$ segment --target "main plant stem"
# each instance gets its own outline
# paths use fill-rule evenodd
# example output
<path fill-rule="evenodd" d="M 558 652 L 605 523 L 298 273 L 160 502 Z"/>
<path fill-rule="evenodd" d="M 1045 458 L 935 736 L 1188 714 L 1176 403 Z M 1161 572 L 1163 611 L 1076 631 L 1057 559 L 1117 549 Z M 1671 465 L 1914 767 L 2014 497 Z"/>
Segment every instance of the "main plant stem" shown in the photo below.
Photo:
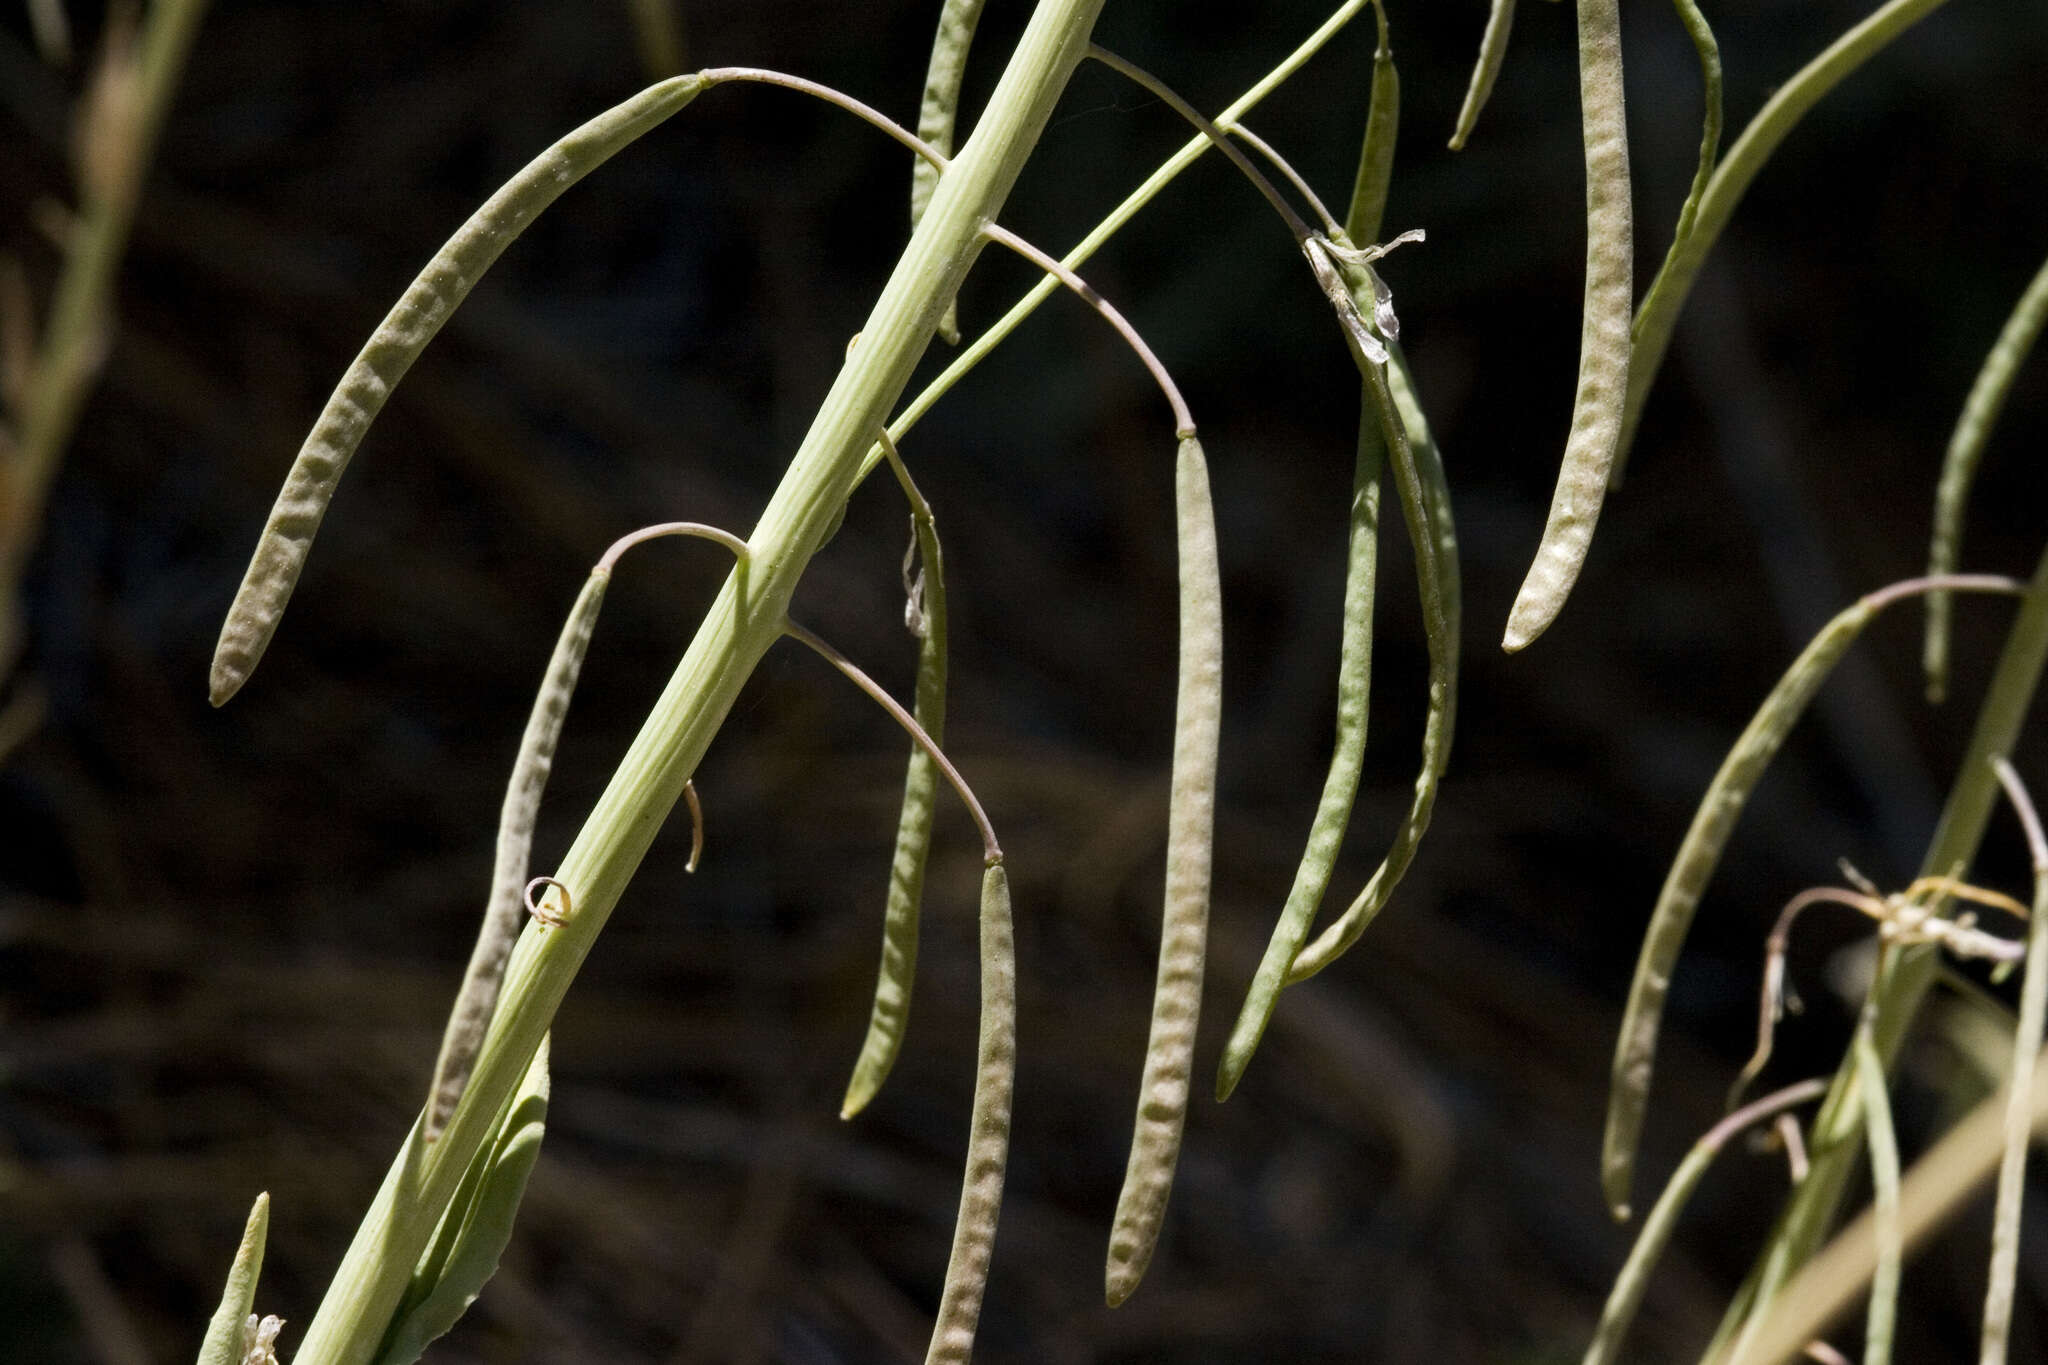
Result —
<path fill-rule="evenodd" d="M 462 1102 L 437 1142 L 424 1144 L 415 1128 L 375 1198 L 296 1356 L 297 1365 L 361 1365 L 370 1360 L 418 1258 L 505 1100 L 520 1080 L 591 945 L 755 666 L 779 637 L 794 589 L 853 487 L 862 462 L 970 266 L 1086 46 L 1103 0 L 1041 0 L 972 136 L 952 162 L 750 540 L 751 556 L 729 577 L 666 688 L 555 875 L 574 892 L 575 914 L 558 930 L 529 923 L 509 966 L 500 1003 Z"/>

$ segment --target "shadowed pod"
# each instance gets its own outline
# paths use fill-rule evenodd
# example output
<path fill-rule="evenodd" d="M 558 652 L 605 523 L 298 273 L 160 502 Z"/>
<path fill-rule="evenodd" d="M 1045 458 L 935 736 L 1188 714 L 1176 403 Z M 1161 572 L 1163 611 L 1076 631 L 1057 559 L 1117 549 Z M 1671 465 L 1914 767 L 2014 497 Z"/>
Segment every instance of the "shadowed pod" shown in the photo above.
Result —
<path fill-rule="evenodd" d="M 953 151 L 959 99 L 970 49 L 984 0 L 944 0 L 932 47 L 917 126 L 918 137 L 945 157 Z M 921 218 L 941 174 L 940 167 L 921 157 L 913 164 L 910 217 L 913 228 Z M 958 345 L 957 304 L 949 300 L 938 327 L 939 335 L 950 344 Z"/>
<path fill-rule="evenodd" d="M 921 900 L 936 808 L 939 768 L 921 745 L 913 744 L 907 765 L 885 913 L 882 951 L 869 1025 L 842 1103 L 841 1119 L 853 1118 L 873 1099 L 893 1067 L 906 1031 L 918 953 Z M 931 512 L 885 432 L 884 445 L 912 508 L 912 556 L 920 566 L 914 580 L 910 576 L 911 558 L 905 558 L 906 623 L 919 641 L 913 716 L 937 744 L 943 745 L 947 684 L 947 604 L 942 551 Z"/>
<path fill-rule="evenodd" d="M 1626 1219 L 1634 1158 L 1645 1115 L 1661 1015 L 1673 971 L 1699 901 L 1749 797 L 1792 728 L 1837 663 L 1877 613 L 1894 602 L 1941 586 L 1955 591 L 2018 593 L 2022 585 L 2006 577 L 1980 575 L 1910 580 L 1870 593 L 1834 617 L 1790 666 L 1735 743 L 1708 788 L 1669 871 L 1647 927 L 1616 1048 L 1602 1160 L 1602 1189 L 1616 1219 Z"/>
<path fill-rule="evenodd" d="M 776 85 L 830 102 L 876 127 L 938 166 L 947 158 L 859 100 L 810 80 L 755 68 L 726 67 L 662 81 L 580 126 L 528 163 L 484 203 L 430 260 L 364 345 L 318 416 L 290 469 L 224 622 L 212 664 L 209 695 L 213 706 L 224 705 L 246 681 L 269 644 L 303 569 L 314 538 L 348 464 L 392 391 L 447 320 L 508 246 L 568 188 L 716 84 L 734 82 Z"/>
<path fill-rule="evenodd" d="M 1465 97 L 1458 114 L 1455 128 L 1447 146 L 1452 150 L 1462 150 L 1491 94 L 1505 57 L 1515 10 L 1514 0 L 1491 0 L 1490 14 L 1482 36 L 1480 49 Z"/>
<path fill-rule="evenodd" d="M 633 546 L 664 536 L 686 536 L 721 543 L 744 567 L 749 557 L 745 542 L 725 531 L 698 523 L 680 522 L 649 526 L 617 540 L 594 567 L 562 628 L 528 719 L 501 808 L 491 887 L 483 922 L 446 1028 L 430 1085 L 423 1134 L 428 1143 L 436 1141 L 459 1102 L 494 1013 L 508 958 L 520 932 L 535 825 L 553 760 L 611 575 L 620 557 Z M 701 809 L 692 786 L 685 784 L 692 816 L 693 844 L 689 870 L 694 871 L 702 842 Z"/>
<path fill-rule="evenodd" d="M 1986 444 L 1996 425 L 2018 371 L 2048 321 L 2048 264 L 2044 264 L 2024 291 L 1979 370 L 1947 446 L 1937 490 L 1928 562 L 1930 576 L 1954 572 L 1959 562 L 1965 507 Z M 1923 667 L 1929 701 L 1940 703 L 1947 691 L 1951 601 L 1945 591 L 1927 594 Z"/>

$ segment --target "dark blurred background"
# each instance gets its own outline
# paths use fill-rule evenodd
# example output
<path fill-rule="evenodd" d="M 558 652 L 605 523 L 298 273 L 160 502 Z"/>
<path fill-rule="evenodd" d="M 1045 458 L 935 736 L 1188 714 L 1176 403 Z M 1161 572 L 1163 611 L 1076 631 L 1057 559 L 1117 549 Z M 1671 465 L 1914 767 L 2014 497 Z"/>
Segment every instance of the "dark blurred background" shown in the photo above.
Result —
<path fill-rule="evenodd" d="M 1056 298 L 916 429 L 904 451 L 938 513 L 954 608 L 950 748 L 993 812 L 1015 876 L 1022 991 L 1015 1153 L 978 1358 L 997 1362 L 1576 1360 L 1631 1236 L 1601 1211 L 1594 1163 L 1615 1023 L 1648 908 L 1702 788 L 1749 713 L 1810 632 L 1859 592 L 1920 571 L 1939 454 L 1981 356 L 2048 247 L 2048 9 L 2015 0 L 1955 0 L 1822 103 L 1757 182 L 1700 282 L 1580 587 L 1558 626 L 1522 657 L 1494 647 L 1541 523 L 1572 403 L 1584 239 L 1571 8 L 1525 4 L 1498 89 L 1466 153 L 1443 150 L 1486 13 L 1464 1 L 1391 7 L 1407 102 L 1387 229 L 1428 228 L 1384 268 L 1453 484 L 1468 586 L 1463 713 L 1434 827 L 1396 901 L 1351 956 L 1293 993 L 1233 1102 L 1195 1104 L 1163 1250 L 1131 1304 L 1103 1309 L 1099 1267 L 1131 1122 L 1156 945 L 1174 649 L 1169 419 L 1140 369 L 1078 304 Z M 482 903 L 502 782 L 559 618 L 610 539 L 653 519 L 752 525 L 907 234 L 907 157 L 867 127 L 781 90 L 719 88 L 575 189 L 503 259 L 399 390 L 356 461 L 267 662 L 230 708 L 208 709 L 204 674 L 220 618 L 293 450 L 353 352 L 433 248 L 529 155 L 647 79 L 625 3 L 222 3 L 201 29 L 122 268 L 114 342 L 57 487 L 25 588 L 25 686 L 47 699 L 43 722 L 0 773 L 0 1360 L 136 1365 L 191 1355 L 254 1192 L 275 1200 L 260 1306 L 296 1340 L 417 1106 Z M 710 824 L 704 869 L 686 877 L 687 829 L 663 834 L 559 1017 L 550 1136 L 503 1270 L 435 1360 L 892 1361 L 921 1353 L 947 1250 L 972 1076 L 976 841 L 955 810 L 941 818 L 909 1044 L 882 1098 L 853 1124 L 835 1115 L 866 1017 L 905 741 L 818 660 L 784 647 L 762 666 L 697 776 Z M 1282 228 L 1226 166 L 1206 158 L 1086 269 L 1166 357 L 1202 422 L 1219 504 L 1229 633 L 1213 952 L 1199 1092 L 1292 875 L 1328 754 L 1356 385 L 1338 333 Z M 1782 900 L 1850 860 L 1888 887 L 1916 868 L 2010 608 L 1962 603 L 1953 700 L 1921 702 L 1915 608 L 1876 625 L 1764 783 L 1711 889 L 1675 985 L 1639 1193 L 1712 1121 L 1750 1040 L 1764 933 Z M 613 589 L 543 814 L 537 861 L 559 855 L 666 677 L 724 568 L 713 550 L 670 542 L 638 552 Z M 914 118 L 935 5 L 686 5 L 687 65 L 772 65 Z M 1097 67 L 1080 71 L 1004 217 L 1061 252 L 1187 135 L 1167 109 Z M 1783 1158 L 1732 1152 L 1704 1187 L 1651 1291 L 1630 1357 L 1693 1359 L 1784 1191 Z M 45 300 L 57 264 L 36 205 L 71 196 L 66 126 L 85 76 L 38 60 L 21 6 L 0 9 L 0 240 Z M 1388 498 L 1368 773 L 1329 910 L 1356 891 L 1406 803 L 1420 736 L 1424 658 L 1408 553 Z M 1218 110 L 1321 22 L 1317 3 L 1109 8 L 1097 37 Z M 1675 16 L 1650 3 L 1626 11 L 1641 289 L 1667 243 L 1698 143 L 1698 71 Z M 904 694 L 915 652 L 900 623 L 901 500 L 875 479 L 799 590 L 798 613 Z M 2048 362 L 2022 374 L 1972 505 L 1965 568 L 2026 574 L 2041 543 Z M 1349 189 L 1371 65 L 1367 15 L 1251 121 L 1339 205 Z M 1870 8 L 1861 0 L 1716 4 L 1732 137 L 1774 87 Z M 1899 1358 L 1961 1359 L 1975 1341 L 1989 1218 L 1980 1204 L 1908 1265 Z M 1831 1068 L 1851 1022 L 1828 965 L 1864 928 L 1815 915 L 1792 956 L 1810 1010 L 1782 1031 L 1778 1082 Z M 1910 1051 L 1898 1102 L 1909 1150 L 1981 1092 L 1955 1010 L 1934 1010 Z M 2048 1192 L 2036 1182 L 2014 1357 L 2040 1359 L 2048 1320 Z M 1032 281 L 1021 264 L 988 252 L 960 299 L 972 335 Z M 985 14 L 968 90 L 977 108 L 1029 7 L 1001 0 Z M 1977 879 L 2024 895 L 2018 839 L 2000 823 Z M 104 13 L 71 4 L 78 46 L 90 54 Z"/>

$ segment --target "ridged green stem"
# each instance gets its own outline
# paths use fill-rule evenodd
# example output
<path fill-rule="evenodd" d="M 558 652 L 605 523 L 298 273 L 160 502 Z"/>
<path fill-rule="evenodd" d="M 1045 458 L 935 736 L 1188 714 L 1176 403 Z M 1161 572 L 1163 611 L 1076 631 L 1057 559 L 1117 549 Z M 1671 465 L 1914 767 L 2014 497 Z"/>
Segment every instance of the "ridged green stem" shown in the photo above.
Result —
<path fill-rule="evenodd" d="M 801 576 L 839 514 L 874 437 L 930 342 L 941 314 L 983 244 L 982 227 L 995 218 L 1087 44 L 1103 0 L 1041 0 L 982 118 L 945 175 L 810 428 L 749 540 L 753 558 L 729 577 L 656 705 L 555 875 L 574 891 L 574 912 L 559 930 L 529 923 L 509 965 L 501 1000 L 468 1089 L 439 1141 L 426 1150 L 414 1129 L 371 1206 L 295 1358 L 298 1365 L 363 1365 L 374 1351 L 436 1222 L 535 1051 L 586 954 L 746 681 L 783 631 L 785 611 Z"/>

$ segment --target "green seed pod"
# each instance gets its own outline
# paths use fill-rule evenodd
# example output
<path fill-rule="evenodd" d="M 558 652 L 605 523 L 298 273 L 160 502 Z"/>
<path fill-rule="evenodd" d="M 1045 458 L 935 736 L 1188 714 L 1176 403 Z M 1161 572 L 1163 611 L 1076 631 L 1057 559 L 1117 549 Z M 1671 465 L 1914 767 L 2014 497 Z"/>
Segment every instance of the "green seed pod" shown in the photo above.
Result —
<path fill-rule="evenodd" d="M 980 1019 L 976 1078 L 962 1191 L 945 1281 L 926 1360 L 927 1365 L 965 1365 L 971 1357 L 1001 1205 L 1010 1136 L 1016 1053 L 1016 965 L 1010 893 L 1004 863 L 998 858 L 989 862 L 984 873 L 980 911 Z"/>
<path fill-rule="evenodd" d="M 253 671 L 274 634 L 344 470 L 394 387 L 491 265 L 543 210 L 585 175 L 690 102 L 705 86 L 698 76 L 682 76 L 660 83 L 584 124 L 539 155 L 487 200 L 435 255 L 394 306 L 353 361 L 309 433 L 288 474 L 222 628 L 211 669 L 210 700 L 217 707 L 231 698 Z"/>
<path fill-rule="evenodd" d="M 1198 439 L 1188 435 L 1180 443 L 1175 467 L 1180 585 L 1179 677 L 1168 823 L 1166 885 L 1161 947 L 1148 1045 L 1127 1169 L 1112 1226 L 1105 1276 L 1106 1302 L 1116 1307 L 1136 1288 L 1154 1252 L 1170 1195 L 1187 1107 L 1204 972 L 1210 895 L 1216 770 L 1220 728 L 1222 631 L 1220 576 L 1213 506 L 1204 454 Z"/>

